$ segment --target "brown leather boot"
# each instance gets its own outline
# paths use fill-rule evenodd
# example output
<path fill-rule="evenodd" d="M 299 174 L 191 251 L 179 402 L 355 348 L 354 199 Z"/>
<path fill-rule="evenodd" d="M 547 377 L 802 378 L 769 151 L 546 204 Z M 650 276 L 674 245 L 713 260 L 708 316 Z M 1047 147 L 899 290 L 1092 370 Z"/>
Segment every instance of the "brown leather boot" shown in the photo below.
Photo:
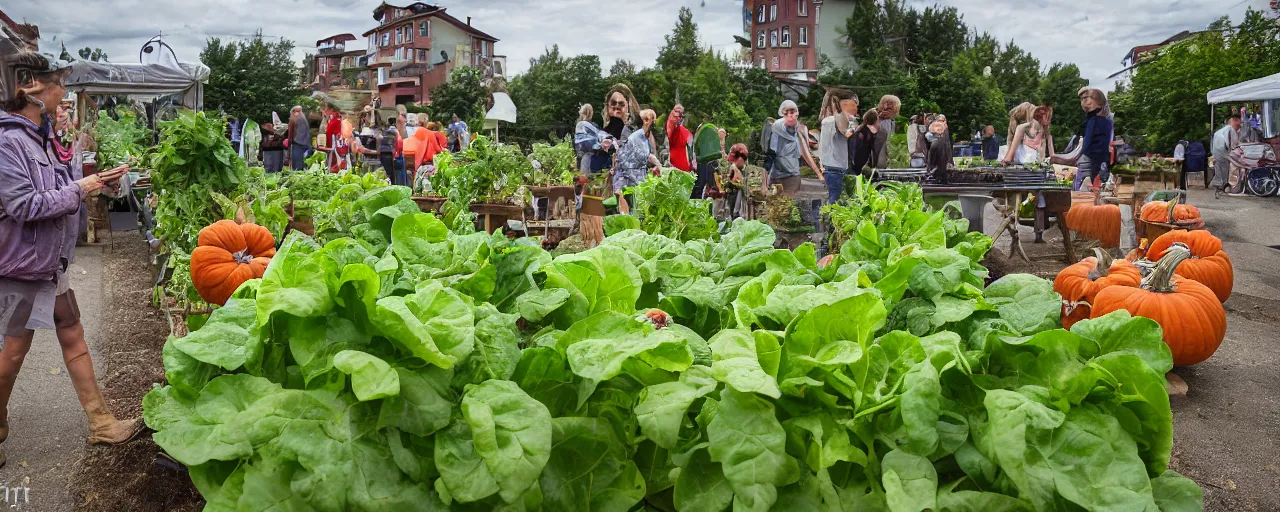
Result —
<path fill-rule="evenodd" d="M 93 445 L 110 445 L 119 444 L 129 441 L 141 431 L 143 424 L 138 418 L 121 421 L 107 408 L 96 380 L 91 360 L 87 355 L 78 357 L 66 363 L 67 370 L 88 419 L 90 433 L 89 442 Z"/>

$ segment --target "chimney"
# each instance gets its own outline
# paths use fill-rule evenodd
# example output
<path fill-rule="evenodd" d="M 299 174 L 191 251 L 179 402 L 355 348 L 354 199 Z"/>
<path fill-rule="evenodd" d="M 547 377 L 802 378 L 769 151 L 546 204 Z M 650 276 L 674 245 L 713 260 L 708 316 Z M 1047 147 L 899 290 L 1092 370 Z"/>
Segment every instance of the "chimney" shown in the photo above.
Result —
<path fill-rule="evenodd" d="M 469 15 L 467 18 L 466 24 L 467 22 L 467 26 L 471 26 L 471 18 Z"/>

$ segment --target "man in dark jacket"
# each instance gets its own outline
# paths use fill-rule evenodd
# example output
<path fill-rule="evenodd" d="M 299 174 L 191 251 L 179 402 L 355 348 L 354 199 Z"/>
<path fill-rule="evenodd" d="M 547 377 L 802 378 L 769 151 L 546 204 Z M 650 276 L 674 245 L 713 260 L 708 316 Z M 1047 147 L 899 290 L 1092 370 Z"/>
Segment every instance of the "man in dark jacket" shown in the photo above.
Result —
<path fill-rule="evenodd" d="M 996 134 L 993 126 L 987 125 L 984 131 L 984 136 L 982 144 L 982 159 L 988 161 L 993 161 L 999 159 L 999 149 L 1001 142 L 999 138 Z"/>

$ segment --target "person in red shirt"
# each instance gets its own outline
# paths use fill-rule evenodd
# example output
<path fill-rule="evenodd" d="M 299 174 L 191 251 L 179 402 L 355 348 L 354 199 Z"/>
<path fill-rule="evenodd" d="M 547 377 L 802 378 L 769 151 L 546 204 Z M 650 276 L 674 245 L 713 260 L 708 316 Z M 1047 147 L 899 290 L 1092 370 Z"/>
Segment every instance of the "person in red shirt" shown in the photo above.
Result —
<path fill-rule="evenodd" d="M 672 109 L 667 119 L 666 126 L 671 164 L 682 171 L 691 172 L 692 166 L 688 154 L 688 146 L 692 136 L 691 132 L 683 126 L 684 120 L 684 109 L 682 105 L 677 104 Z"/>

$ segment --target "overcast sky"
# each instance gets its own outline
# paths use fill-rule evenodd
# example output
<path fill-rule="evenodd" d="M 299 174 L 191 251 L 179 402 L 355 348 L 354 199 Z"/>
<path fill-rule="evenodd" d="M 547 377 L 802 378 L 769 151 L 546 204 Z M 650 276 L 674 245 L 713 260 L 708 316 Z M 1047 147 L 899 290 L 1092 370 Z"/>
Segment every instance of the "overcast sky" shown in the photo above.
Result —
<path fill-rule="evenodd" d="M 11 17 L 41 26 L 42 50 L 56 52 L 63 40 L 69 50 L 90 46 L 103 48 L 114 62 L 135 62 L 139 47 L 149 38 L 161 32 L 182 60 L 195 60 L 207 37 L 241 38 L 261 29 L 266 36 L 291 38 L 298 46 L 298 59 L 319 39 L 345 31 L 358 35 L 373 27 L 372 10 L 381 2 L 370 0 L 4 0 L 3 10 Z M 679 5 L 692 6 L 703 44 L 729 51 L 734 49 L 733 35 L 742 35 L 741 0 L 445 0 L 436 2 L 460 20 L 471 15 L 473 25 L 500 39 L 496 54 L 507 55 L 510 72 L 526 71 L 529 60 L 555 43 L 568 55 L 587 53 L 600 55 L 605 72 L 617 57 L 652 66 L 664 36 L 671 31 Z M 1184 29 L 1201 29 L 1224 13 L 1237 23 L 1249 5 L 1264 10 L 1268 0 L 938 0 L 939 4 L 957 6 L 972 29 L 989 32 L 1004 42 L 1012 39 L 1047 66 L 1056 61 L 1075 62 L 1092 84 L 1112 85 L 1105 77 L 1122 68 L 1120 61 L 1131 46 L 1155 43 Z M 934 1 L 908 0 L 920 10 Z"/>

